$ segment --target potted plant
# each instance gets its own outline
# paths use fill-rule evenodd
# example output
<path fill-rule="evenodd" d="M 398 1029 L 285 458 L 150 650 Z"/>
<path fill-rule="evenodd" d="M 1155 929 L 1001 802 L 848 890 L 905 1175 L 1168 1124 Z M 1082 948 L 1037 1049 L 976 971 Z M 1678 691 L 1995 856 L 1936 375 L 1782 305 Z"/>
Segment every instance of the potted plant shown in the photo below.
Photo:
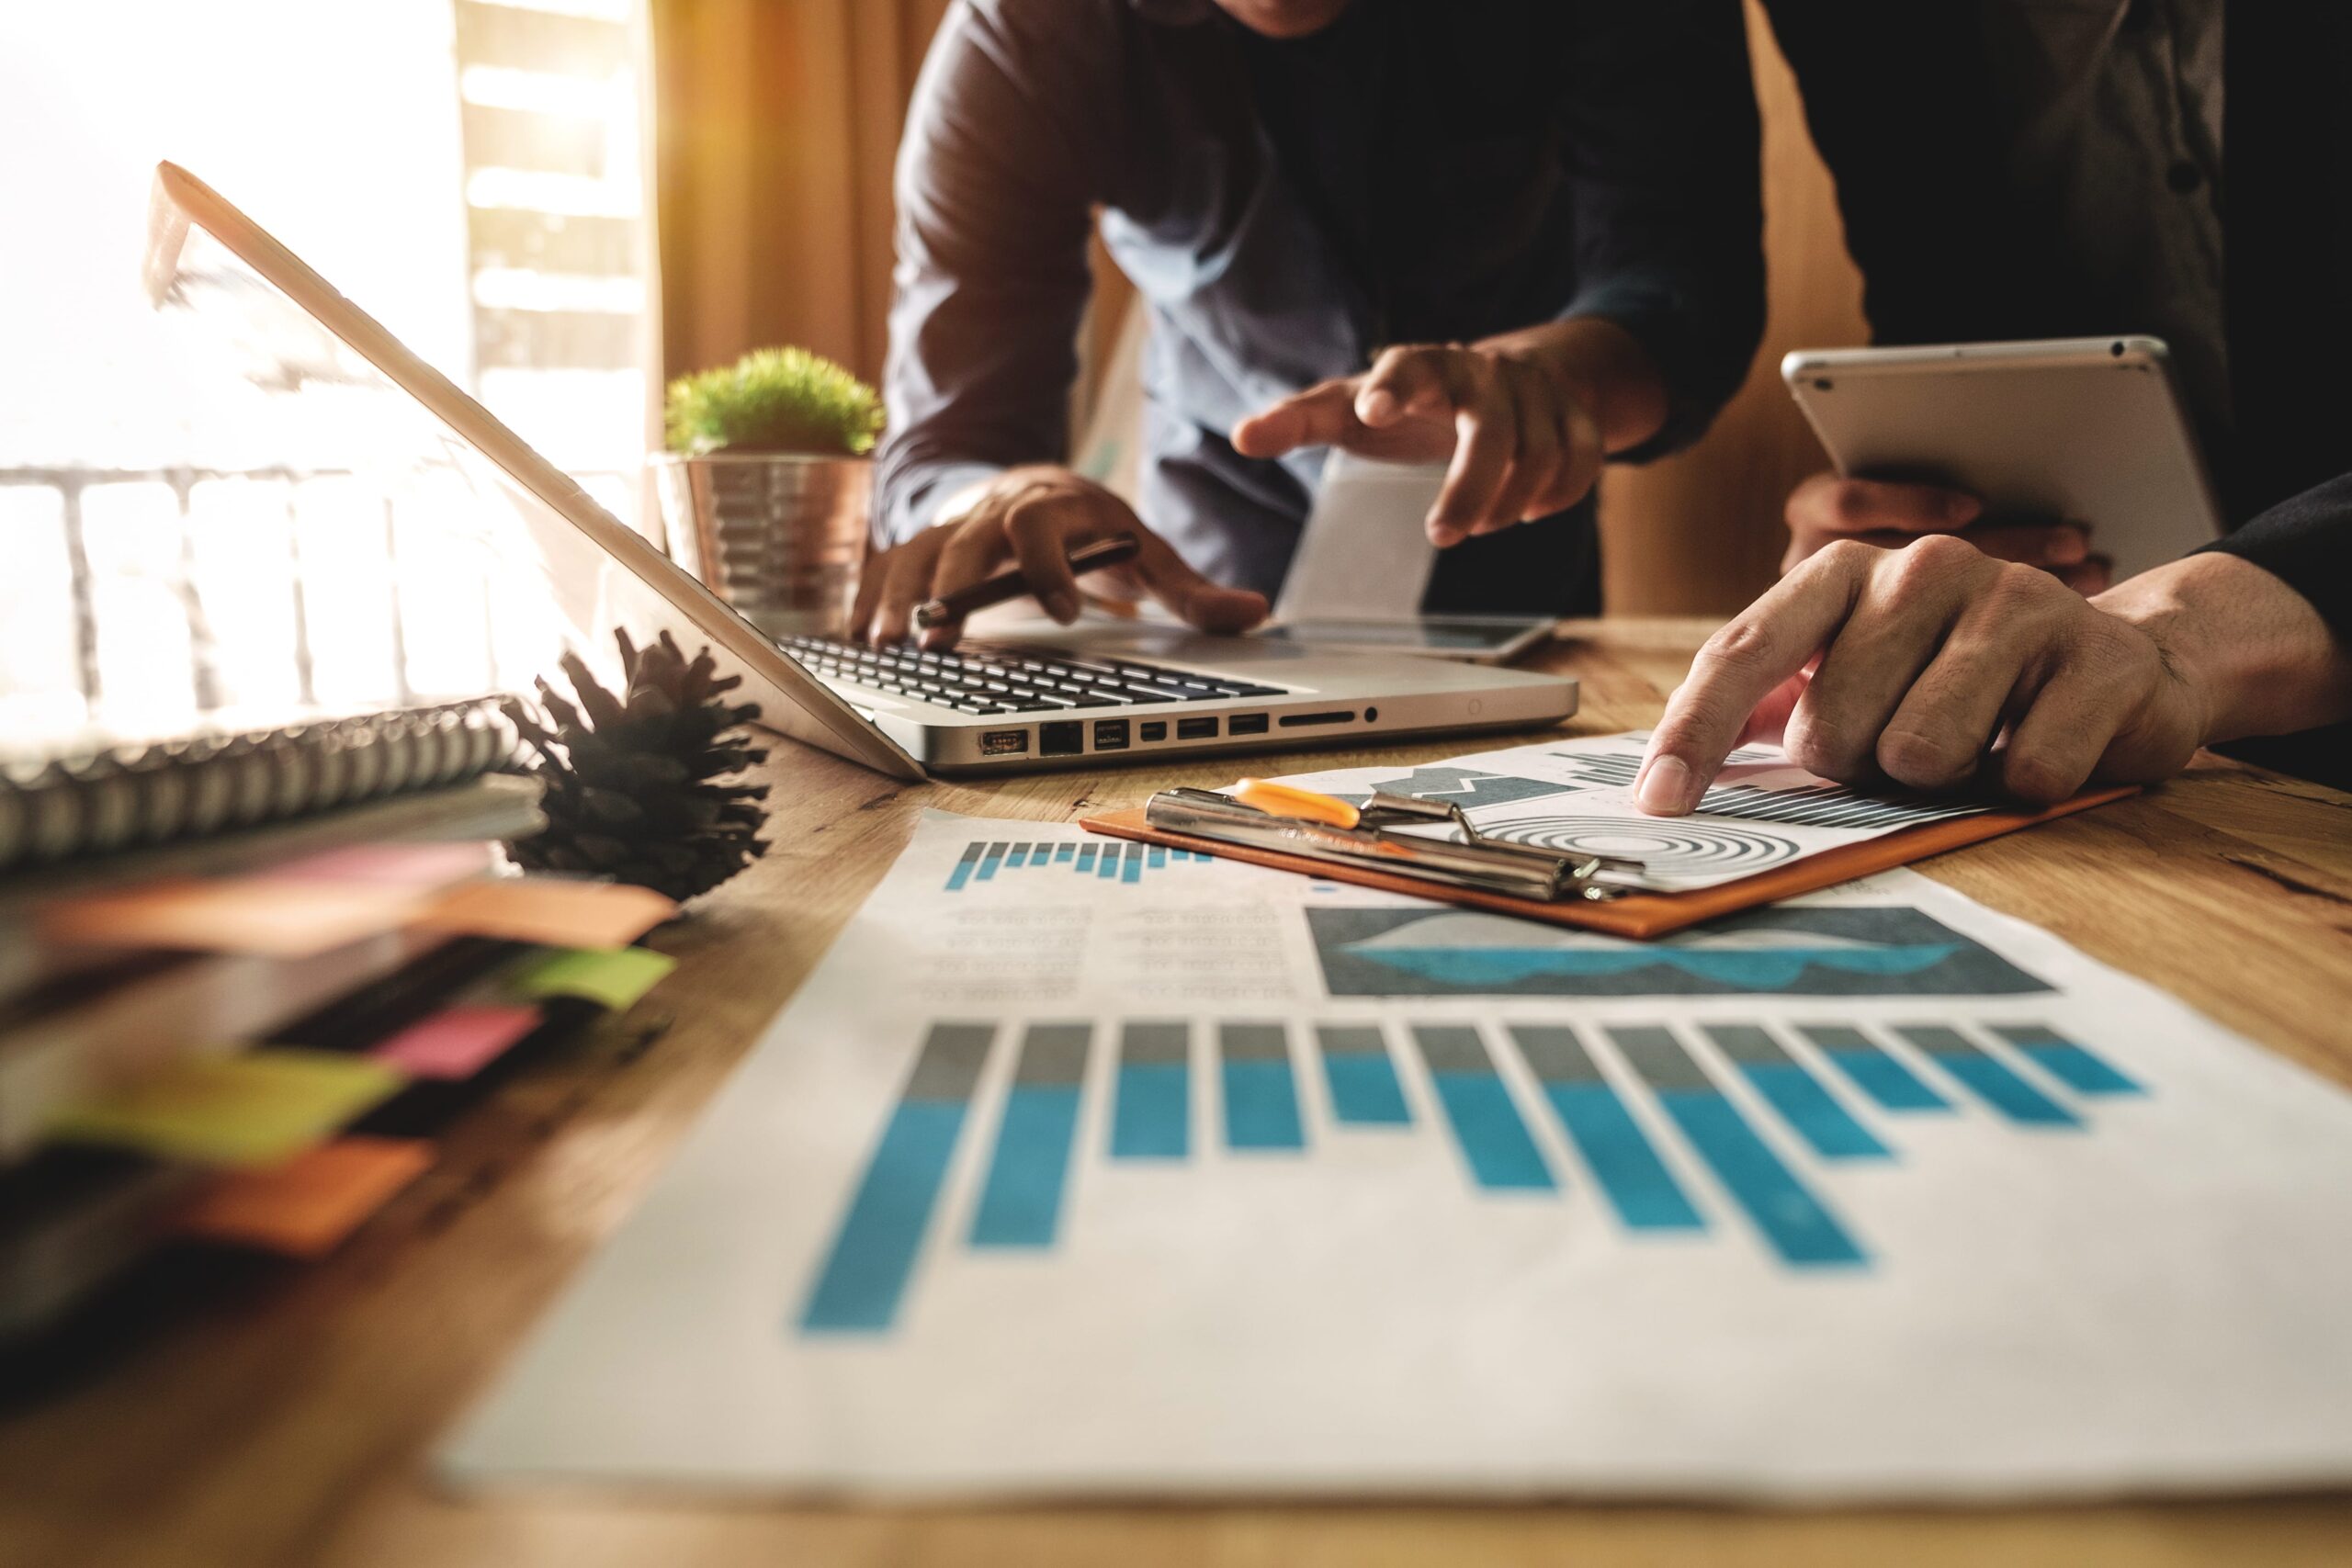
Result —
<path fill-rule="evenodd" d="M 876 391 L 836 363 L 796 346 L 755 350 L 734 364 L 683 377 L 668 386 L 665 400 L 666 453 L 655 457 L 667 547 L 674 558 L 770 636 L 840 631 L 866 545 L 871 485 L 869 454 L 882 425 L 883 411 Z"/>

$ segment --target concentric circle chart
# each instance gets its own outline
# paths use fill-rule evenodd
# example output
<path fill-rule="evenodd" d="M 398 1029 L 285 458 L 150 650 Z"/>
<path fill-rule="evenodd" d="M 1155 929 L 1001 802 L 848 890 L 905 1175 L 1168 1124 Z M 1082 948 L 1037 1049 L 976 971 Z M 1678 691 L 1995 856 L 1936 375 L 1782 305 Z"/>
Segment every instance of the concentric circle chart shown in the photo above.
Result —
<path fill-rule="evenodd" d="M 1747 829 L 1664 820 L 1654 824 L 1607 818 L 1544 817 L 1484 825 L 1481 830 L 1491 836 L 1566 853 L 1614 856 L 1641 861 L 1648 874 L 1663 878 L 1698 877 L 1721 878 L 1748 874 L 1796 857 L 1800 848 L 1788 839 Z"/>

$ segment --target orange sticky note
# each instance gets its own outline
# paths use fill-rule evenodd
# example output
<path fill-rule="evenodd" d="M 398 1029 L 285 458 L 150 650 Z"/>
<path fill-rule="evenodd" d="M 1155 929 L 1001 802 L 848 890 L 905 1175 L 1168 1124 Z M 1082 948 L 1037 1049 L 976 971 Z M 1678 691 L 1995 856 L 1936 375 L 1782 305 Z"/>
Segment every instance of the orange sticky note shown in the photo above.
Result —
<path fill-rule="evenodd" d="M 60 899 L 42 906 L 35 919 L 40 938 L 54 943 L 239 953 L 288 958 L 311 956 L 408 924 L 424 905 L 415 890 L 397 886 L 322 883 L 236 877 L 207 880 L 171 879 Z"/>
<path fill-rule="evenodd" d="M 276 1167 L 232 1172 L 217 1179 L 176 1217 L 174 1228 L 182 1235 L 311 1258 L 328 1254 L 433 1164 L 433 1145 L 421 1141 L 350 1136 L 310 1149 Z"/>
<path fill-rule="evenodd" d="M 556 946 L 595 948 L 622 948 L 676 912 L 677 904 L 661 894 L 635 886 L 526 877 L 478 881 L 451 890 L 435 901 L 419 922 L 428 928 L 477 936 Z"/>
<path fill-rule="evenodd" d="M 369 1055 L 417 1078 L 452 1080 L 469 1078 L 540 1024 L 543 1014 L 535 1007 L 513 1005 L 460 1005 L 441 1010 L 397 1032 L 373 1048 Z"/>

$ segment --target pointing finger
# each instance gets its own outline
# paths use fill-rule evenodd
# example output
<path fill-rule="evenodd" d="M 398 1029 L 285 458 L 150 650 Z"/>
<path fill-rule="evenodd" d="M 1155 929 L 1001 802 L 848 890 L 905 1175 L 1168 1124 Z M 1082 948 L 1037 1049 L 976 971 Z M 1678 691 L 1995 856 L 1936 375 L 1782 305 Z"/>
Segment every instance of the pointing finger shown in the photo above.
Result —
<path fill-rule="evenodd" d="M 1352 378 L 1325 382 L 1282 400 L 1241 421 L 1231 432 L 1231 444 L 1242 456 L 1258 458 L 1275 458 L 1301 446 L 1340 445 L 1359 426 L 1352 408 L 1356 386 Z"/>
<path fill-rule="evenodd" d="M 1443 365 L 1453 350 L 1413 345 L 1384 349 L 1354 395 L 1353 412 L 1363 424 L 1374 429 L 1385 428 L 1411 413 L 1441 412 L 1452 400 Z"/>
<path fill-rule="evenodd" d="M 1668 702 L 1665 714 L 1652 736 L 1634 785 L 1636 805 L 1654 815 L 1679 815 L 1691 810 L 1719 771 L 1759 703 L 1804 668 L 1849 617 L 1871 568 L 1884 554 L 1853 544 L 1832 545 L 1790 574 L 1709 638 L 1694 659 L 1690 674 Z"/>

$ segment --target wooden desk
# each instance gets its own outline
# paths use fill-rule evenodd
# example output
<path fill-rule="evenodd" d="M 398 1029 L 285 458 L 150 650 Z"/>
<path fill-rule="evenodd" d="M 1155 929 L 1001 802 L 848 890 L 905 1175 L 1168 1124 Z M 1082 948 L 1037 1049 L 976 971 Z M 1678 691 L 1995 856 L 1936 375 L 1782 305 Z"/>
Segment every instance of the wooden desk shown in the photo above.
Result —
<path fill-rule="evenodd" d="M 88 1388 L 0 1427 L 0 1560 L 14 1568 L 189 1563 L 379 1565 L 384 1568 L 950 1562 L 1275 1565 L 1653 1562 L 2128 1562 L 2352 1561 L 2352 1501 L 2340 1497 L 1970 1513 L 1912 1510 L 1793 1514 L 1617 1506 L 1015 1509 L 957 1511 L 633 1507 L 594 1497 L 457 1505 L 420 1480 L 421 1460 L 449 1421 L 482 1390 L 577 1266 L 621 1222 L 720 1081 L 789 997 L 903 844 L 921 807 L 1052 820 L 1139 798 L 1168 782 L 1227 783 L 1232 761 L 910 788 L 788 746 L 779 750 L 775 852 L 657 942 L 684 963 L 639 1009 L 560 1066 L 530 1074 L 455 1132 L 444 1164 L 330 1264 L 274 1278 L 168 1329 Z M 1928 872 L 1987 903 L 2047 926 L 2101 960 L 2158 981 L 2225 1023 L 2342 1082 L 2352 1070 L 2352 797 L 2212 760 L 2147 796 L 1928 863 Z M 1695 622 L 1588 623 L 1551 654 L 1585 681 L 1579 733 L 1646 724 L 1708 627 Z M 1436 759 L 1464 746 L 1442 741 L 1314 758 L 1313 766 Z"/>

